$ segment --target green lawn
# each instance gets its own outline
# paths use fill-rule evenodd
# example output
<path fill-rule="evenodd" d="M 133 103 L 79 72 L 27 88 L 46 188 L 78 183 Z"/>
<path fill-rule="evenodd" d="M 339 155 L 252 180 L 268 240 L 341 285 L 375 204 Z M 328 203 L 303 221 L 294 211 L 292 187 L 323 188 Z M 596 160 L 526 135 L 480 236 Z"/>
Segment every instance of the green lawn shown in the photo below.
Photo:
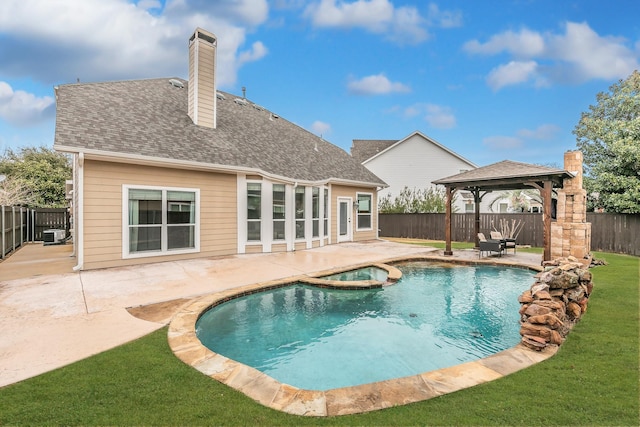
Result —
<path fill-rule="evenodd" d="M 556 356 L 544 362 L 496 381 L 419 403 L 364 414 L 331 418 L 308 418 L 284 414 L 261 406 L 243 395 L 203 375 L 179 361 L 168 348 L 165 328 L 133 342 L 46 374 L 0 389 L 0 425 L 334 425 L 639 425 L 639 312 L 640 258 L 598 253 L 595 257 L 607 260 L 610 265 L 593 268 L 595 286 L 587 313 L 571 333 Z"/>

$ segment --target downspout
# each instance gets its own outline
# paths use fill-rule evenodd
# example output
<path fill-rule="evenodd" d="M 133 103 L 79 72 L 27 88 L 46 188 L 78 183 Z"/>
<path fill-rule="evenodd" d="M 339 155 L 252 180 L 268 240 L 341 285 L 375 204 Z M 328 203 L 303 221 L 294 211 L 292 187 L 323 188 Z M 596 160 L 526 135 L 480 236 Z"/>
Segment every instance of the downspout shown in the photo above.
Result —
<path fill-rule="evenodd" d="M 83 269 L 84 241 L 84 208 L 83 204 L 84 200 L 84 153 L 80 152 L 78 155 L 76 177 L 76 184 L 77 188 L 74 187 L 74 195 L 76 198 L 76 202 L 74 208 L 74 244 L 76 248 L 77 265 L 72 268 L 75 272 Z"/>

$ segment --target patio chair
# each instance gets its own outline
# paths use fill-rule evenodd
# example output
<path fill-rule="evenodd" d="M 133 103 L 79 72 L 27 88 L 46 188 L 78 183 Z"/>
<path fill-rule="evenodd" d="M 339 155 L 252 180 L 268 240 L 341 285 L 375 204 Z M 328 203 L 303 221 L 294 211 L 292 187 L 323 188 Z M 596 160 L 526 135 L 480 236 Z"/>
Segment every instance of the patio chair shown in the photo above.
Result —
<path fill-rule="evenodd" d="M 483 233 L 478 233 L 479 245 L 479 258 L 482 257 L 483 252 L 487 252 L 489 254 L 492 252 L 498 252 L 499 256 L 501 256 L 504 249 L 503 243 L 499 240 L 490 239 L 486 239 Z"/>
<path fill-rule="evenodd" d="M 510 238 L 504 238 L 502 234 L 500 232 L 496 231 L 491 231 L 490 233 L 491 239 L 501 241 L 503 245 L 505 253 L 509 249 L 513 249 L 515 255 L 516 251 L 516 239 Z"/>

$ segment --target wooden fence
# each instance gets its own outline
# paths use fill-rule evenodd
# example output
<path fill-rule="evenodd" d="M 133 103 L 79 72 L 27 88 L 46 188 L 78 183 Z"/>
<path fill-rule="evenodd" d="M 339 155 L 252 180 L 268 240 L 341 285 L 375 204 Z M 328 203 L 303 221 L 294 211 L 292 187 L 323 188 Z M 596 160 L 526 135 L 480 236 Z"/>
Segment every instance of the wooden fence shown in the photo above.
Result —
<path fill-rule="evenodd" d="M 0 258 L 4 259 L 7 255 L 11 253 L 27 242 L 35 242 L 43 240 L 43 231 L 49 229 L 61 229 L 65 230 L 68 237 L 70 230 L 70 221 L 68 209 L 64 208 L 44 208 L 30 209 L 22 207 L 10 206 L 0 206 L 0 223 L 1 239 Z"/>
<path fill-rule="evenodd" d="M 627 254 L 640 256 L 640 214 L 613 214 L 587 213 L 587 221 L 592 223 L 592 237 L 591 246 L 592 250 Z M 380 237 L 400 237 L 439 240 L 445 240 L 445 214 L 379 214 Z M 480 231 L 486 234 L 494 228 L 499 229 L 500 220 L 522 222 L 523 226 L 517 240 L 519 244 L 543 247 L 543 227 L 542 214 L 536 213 L 515 213 L 513 214 L 480 214 Z M 452 215 L 452 241 L 475 242 L 475 217 L 473 213 Z"/>

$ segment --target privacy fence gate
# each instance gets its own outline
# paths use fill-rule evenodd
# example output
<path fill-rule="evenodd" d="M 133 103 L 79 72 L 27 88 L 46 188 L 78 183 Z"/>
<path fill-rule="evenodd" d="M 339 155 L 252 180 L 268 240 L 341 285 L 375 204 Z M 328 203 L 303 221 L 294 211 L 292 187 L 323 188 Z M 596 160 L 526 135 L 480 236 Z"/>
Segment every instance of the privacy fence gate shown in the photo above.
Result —
<path fill-rule="evenodd" d="M 2 245 L 0 254 L 2 259 L 25 243 L 43 241 L 43 231 L 50 229 L 58 229 L 65 230 L 65 236 L 69 236 L 70 230 L 70 217 L 69 210 L 65 208 L 40 208 L 32 209 L 14 206 L 1 206 L 0 218 L 1 242 Z"/>
<path fill-rule="evenodd" d="M 591 250 L 618 253 L 640 256 L 640 214 L 587 213 L 586 221 L 591 223 L 592 232 L 591 239 Z M 424 213 L 422 214 L 379 214 L 379 233 L 381 237 L 415 238 L 420 239 L 445 240 L 445 213 Z M 500 229 L 499 225 L 501 220 L 509 222 L 515 221 L 522 223 L 522 229 L 517 238 L 518 244 L 543 247 L 543 223 L 541 213 L 511 213 L 509 214 L 480 214 L 480 231 L 486 234 L 493 229 Z M 475 214 L 452 214 L 452 240 L 462 242 L 475 242 Z"/>

